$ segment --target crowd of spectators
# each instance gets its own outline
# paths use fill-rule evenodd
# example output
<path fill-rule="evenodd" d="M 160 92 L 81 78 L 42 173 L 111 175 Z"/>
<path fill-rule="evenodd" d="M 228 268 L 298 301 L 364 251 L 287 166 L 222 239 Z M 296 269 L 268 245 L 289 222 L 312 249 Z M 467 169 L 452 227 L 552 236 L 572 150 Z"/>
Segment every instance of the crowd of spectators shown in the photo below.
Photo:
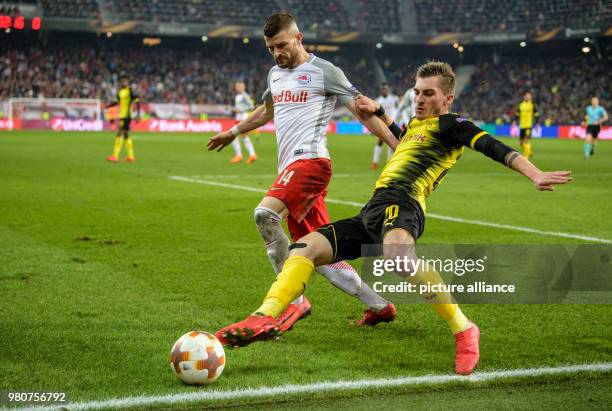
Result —
<path fill-rule="evenodd" d="M 125 47 L 111 48 L 98 45 L 94 47 L 85 47 L 65 45 L 59 47 L 15 49 L 3 50 L 0 54 L 0 101 L 13 97 L 99 98 L 106 102 L 112 100 L 118 75 L 127 74 L 136 86 L 136 90 L 146 102 L 166 102 L 208 104 L 231 104 L 233 100 L 233 84 L 238 78 L 246 82 L 248 90 L 257 100 L 264 90 L 268 71 L 274 63 L 270 55 L 259 45 L 246 46 L 239 42 L 230 42 L 218 47 L 211 47 L 205 50 L 184 49 L 172 47 L 134 48 Z M 376 92 L 374 76 L 371 66 L 365 58 L 352 58 L 349 53 L 320 54 L 344 69 L 351 81 L 365 93 Z"/>
<path fill-rule="evenodd" d="M 215 25 L 231 25 L 235 24 L 260 26 L 270 14 L 278 11 L 279 7 L 275 0 L 250 0 L 247 8 L 243 0 L 132 0 L 128 1 L 122 0 L 111 0 L 104 5 L 108 13 L 122 20 L 133 20 L 158 22 L 191 23 Z"/>
<path fill-rule="evenodd" d="M 239 79 L 246 81 L 248 91 L 257 101 L 265 89 L 268 70 L 274 63 L 269 54 L 259 44 L 245 45 L 238 41 L 223 42 L 222 46 L 205 48 L 155 47 L 107 47 L 101 42 L 90 47 L 64 45 L 44 48 L 31 47 L 2 50 L 0 54 L 0 100 L 17 97 L 98 98 L 106 102 L 113 100 L 119 74 L 127 74 L 133 82 L 137 93 L 148 103 L 233 104 L 233 82 Z M 481 62 L 452 109 L 476 120 L 507 123 L 512 120 L 515 108 L 525 91 L 531 91 L 539 107 L 541 122 L 570 123 L 578 121 L 590 97 L 597 94 L 604 103 L 610 98 L 609 67 L 605 61 L 585 56 L 558 58 L 545 57 L 524 59 L 503 58 L 499 63 Z M 346 48 L 339 52 L 317 54 L 342 68 L 352 83 L 363 93 L 373 97 L 378 95 L 379 90 L 372 62 L 356 50 Z M 394 93 L 400 95 L 414 84 L 415 69 L 427 58 L 379 54 L 377 58 Z"/>
<path fill-rule="evenodd" d="M 0 15 L 7 15 L 11 17 L 19 16 L 21 14 L 20 9 L 18 5 L 10 4 L 12 5 L 4 4 L 0 4 Z"/>
<path fill-rule="evenodd" d="M 192 23 L 199 24 L 260 26 L 267 16 L 275 12 L 287 10 L 294 14 L 304 30 L 313 31 L 365 31 L 371 33 L 397 33 L 402 31 L 400 0 L 381 0 L 374 2 L 367 0 L 338 1 L 320 0 L 301 1 L 297 0 L 250 0 L 247 6 L 243 0 L 110 0 L 103 2 L 96 0 L 40 0 L 46 17 L 72 17 L 98 19 L 100 15 L 100 7 L 104 7 L 106 16 L 120 20 L 135 20 L 153 22 Z M 435 33 L 456 32 L 465 33 L 488 32 L 526 32 L 532 34 L 542 33 L 557 28 L 569 28 L 576 29 L 612 25 L 612 8 L 607 0 L 515 0 L 506 2 L 495 0 L 458 0 L 451 2 L 441 2 L 437 0 L 413 0 L 418 33 Z"/>
<path fill-rule="evenodd" d="M 99 6 L 97 0 L 41 0 L 41 4 L 43 7 L 44 13 L 46 17 L 64 17 L 86 19 L 92 19 L 97 20 L 100 16 Z"/>
<path fill-rule="evenodd" d="M 238 79 L 244 79 L 252 91 L 262 92 L 267 72 L 273 62 L 270 57 L 240 53 L 234 53 L 229 50 L 206 54 L 200 51 L 165 48 L 135 49 L 121 49 L 62 47 L 43 50 L 35 48 L 27 50 L 11 50 L 0 55 L 0 99 L 16 97 L 100 98 L 104 101 L 112 101 L 118 75 L 125 74 L 134 82 L 137 91 L 146 102 L 207 103 L 227 104 L 233 100 L 233 82 Z"/>
<path fill-rule="evenodd" d="M 488 32 L 524 32 L 535 34 L 558 28 L 569 28 L 576 29 L 609 25 L 612 21 L 612 8 L 607 0 L 517 0 L 504 2 L 496 0 L 458 0 L 451 2 L 442 2 L 435 0 L 415 0 L 415 5 L 418 31 L 428 33 L 434 32 L 441 33 L 448 32 L 465 33 Z"/>
<path fill-rule="evenodd" d="M 93 0 L 40 0 L 46 15 L 52 17 L 88 17 L 96 19 L 100 16 L 99 7 L 103 7 L 106 15 L 114 19 L 123 20 L 134 20 L 150 22 L 187 23 L 217 25 L 230 25 L 261 26 L 266 17 L 275 12 L 289 10 L 296 18 L 303 30 L 315 32 L 328 31 L 365 31 L 379 33 L 390 33 L 400 31 L 399 0 L 381 0 L 375 3 L 367 0 L 356 0 L 353 4 L 355 10 L 347 10 L 343 1 L 313 0 L 307 2 L 296 0 L 250 0 L 247 6 L 243 0 L 111 0 L 104 2 Z"/>
<path fill-rule="evenodd" d="M 605 106 L 609 103 L 610 95 L 609 66 L 607 62 L 598 60 L 594 57 L 578 57 L 574 58 L 549 58 L 505 59 L 499 64 L 484 62 L 478 65 L 478 69 L 472 76 L 470 82 L 463 91 L 454 108 L 465 116 L 484 121 L 509 123 L 513 120 L 517 104 L 521 101 L 525 92 L 530 91 L 533 95 L 539 111 L 541 124 L 559 124 L 580 122 L 584 115 L 584 108 L 589 104 L 591 96 L 599 96 Z"/>

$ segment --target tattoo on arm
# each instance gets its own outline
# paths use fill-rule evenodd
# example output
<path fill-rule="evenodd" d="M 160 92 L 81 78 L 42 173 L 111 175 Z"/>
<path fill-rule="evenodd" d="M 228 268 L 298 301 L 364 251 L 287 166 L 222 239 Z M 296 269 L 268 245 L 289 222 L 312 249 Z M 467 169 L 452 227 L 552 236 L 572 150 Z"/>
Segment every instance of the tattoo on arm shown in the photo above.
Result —
<path fill-rule="evenodd" d="M 512 168 L 512 163 L 521 155 L 517 152 L 515 151 L 510 153 L 509 153 L 506 159 L 506 165 L 510 168 Z"/>

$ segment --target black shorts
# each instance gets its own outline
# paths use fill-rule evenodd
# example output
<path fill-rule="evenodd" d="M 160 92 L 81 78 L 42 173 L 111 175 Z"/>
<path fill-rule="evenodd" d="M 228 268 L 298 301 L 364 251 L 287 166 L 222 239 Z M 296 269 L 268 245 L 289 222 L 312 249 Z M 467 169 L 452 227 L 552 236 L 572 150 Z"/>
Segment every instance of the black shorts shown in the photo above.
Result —
<path fill-rule="evenodd" d="M 521 128 L 520 131 L 520 138 L 522 139 L 526 137 L 531 137 L 531 128 Z"/>
<path fill-rule="evenodd" d="M 587 134 L 593 135 L 592 136 L 593 138 L 597 138 L 601 128 L 599 125 L 588 125 L 586 130 Z"/>
<path fill-rule="evenodd" d="M 131 118 L 125 118 L 119 120 L 119 130 L 126 131 L 130 131 L 130 128 Z"/>
<path fill-rule="evenodd" d="M 332 246 L 333 250 L 333 262 L 356 259 L 362 257 L 362 245 L 371 244 L 381 244 L 386 233 L 392 229 L 399 228 L 407 230 L 415 240 L 422 235 L 425 223 L 424 214 L 418 202 L 399 189 L 384 188 L 377 191 L 356 217 L 342 220 L 320 227 L 317 231 L 326 237 Z"/>

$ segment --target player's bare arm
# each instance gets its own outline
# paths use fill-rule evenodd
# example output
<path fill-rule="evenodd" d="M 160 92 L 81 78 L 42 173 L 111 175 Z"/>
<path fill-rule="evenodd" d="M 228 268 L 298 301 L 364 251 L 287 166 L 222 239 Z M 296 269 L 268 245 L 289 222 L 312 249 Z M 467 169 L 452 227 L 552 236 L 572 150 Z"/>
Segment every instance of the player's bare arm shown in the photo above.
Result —
<path fill-rule="evenodd" d="M 505 162 L 508 167 L 524 175 L 532 181 L 536 189 L 543 191 L 554 191 L 554 185 L 559 184 L 565 184 L 573 180 L 571 171 L 562 171 L 544 172 L 537 167 L 526 158 L 517 152 L 512 152 L 507 154 Z"/>
<path fill-rule="evenodd" d="M 381 105 L 377 102 L 366 96 L 362 95 L 358 95 L 355 99 L 355 105 L 358 111 L 362 113 L 371 115 L 381 109 Z M 385 123 L 385 125 L 389 126 L 395 121 L 389 114 L 385 112 L 384 114 L 378 117 Z"/>
<path fill-rule="evenodd" d="M 375 135 L 383 141 L 394 150 L 399 142 L 397 138 L 393 134 L 385 122 L 378 117 L 372 114 L 375 110 L 371 112 L 364 110 L 359 110 L 356 105 L 358 104 L 357 102 L 361 100 L 362 96 L 357 96 L 355 100 L 347 102 L 346 106 L 353 115 Z M 367 97 L 363 97 L 371 101 L 373 101 Z M 394 121 L 391 118 L 391 123 Z"/>
<path fill-rule="evenodd" d="M 274 111 L 272 102 L 265 101 L 266 103 L 254 110 L 252 114 L 246 119 L 237 124 L 234 128 L 221 132 L 210 138 L 207 144 L 208 151 L 216 150 L 221 151 L 224 147 L 228 145 L 235 139 L 237 135 L 249 132 L 266 124 L 274 118 Z M 239 134 L 234 134 L 233 130 L 237 130 Z"/>
<path fill-rule="evenodd" d="M 536 189 L 543 191 L 554 191 L 554 185 L 559 184 L 566 184 L 572 180 L 571 171 L 561 171 L 545 172 L 541 170 L 532 163 L 525 157 L 496 139 L 492 136 L 483 131 L 476 134 L 472 133 L 468 134 L 469 138 L 463 141 L 464 144 L 494 160 L 505 165 L 509 168 L 521 173 L 532 181 Z M 480 130 L 471 123 L 461 121 L 467 127 L 472 127 L 473 130 Z"/>

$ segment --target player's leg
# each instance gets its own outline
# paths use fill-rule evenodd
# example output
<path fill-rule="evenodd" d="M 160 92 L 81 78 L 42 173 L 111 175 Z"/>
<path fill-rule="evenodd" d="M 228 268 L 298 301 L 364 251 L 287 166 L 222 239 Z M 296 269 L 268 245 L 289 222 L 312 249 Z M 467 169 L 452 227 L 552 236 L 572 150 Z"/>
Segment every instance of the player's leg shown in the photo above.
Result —
<path fill-rule="evenodd" d="M 458 374 L 471 374 L 479 360 L 479 348 L 480 330 L 474 323 L 470 322 L 448 292 L 433 292 L 422 295 L 430 303 L 432 307 L 448 324 L 455 337 L 456 344 L 455 363 L 455 369 Z M 417 261 L 418 257 L 415 251 L 415 239 L 408 231 L 401 228 L 396 228 L 386 233 L 384 239 L 384 253 L 385 259 L 390 259 L 394 261 L 398 258 L 408 257 L 409 261 Z M 423 285 L 431 286 L 445 283 L 438 272 L 434 270 L 415 270 L 413 264 L 412 271 L 403 271 L 397 273 L 419 287 Z"/>
<path fill-rule="evenodd" d="M 373 170 L 377 170 L 383 147 L 383 141 L 379 139 L 378 140 L 374 148 L 372 163 L 370 168 Z"/>
<path fill-rule="evenodd" d="M 591 149 L 590 154 L 592 157 L 595 153 L 595 149 L 597 142 L 597 133 L 594 133 L 592 137 Z"/>
<path fill-rule="evenodd" d="M 231 145 L 234 151 L 234 156 L 228 161 L 233 164 L 241 162 L 243 158 L 241 146 L 239 137 L 237 137 L 232 141 Z"/>
<path fill-rule="evenodd" d="M 249 156 L 247 160 L 247 164 L 251 164 L 258 159 L 252 142 L 248 135 L 243 135 L 241 137 Z"/>
<path fill-rule="evenodd" d="M 276 200 L 280 200 L 285 207 L 287 219 L 289 230 L 294 241 L 304 236 L 320 226 L 321 224 L 310 226 L 307 217 L 311 212 L 314 205 L 318 204 L 317 200 L 325 190 L 331 177 L 331 162 L 327 159 L 314 159 L 310 160 L 299 160 L 289 165 L 281 172 L 266 195 Z M 309 315 L 311 310 L 310 301 L 301 295 L 296 298 L 278 318 L 282 331 L 288 331 L 299 320 Z M 287 248 L 285 248 L 285 253 L 279 256 L 280 267 L 277 265 L 278 274 L 286 258 Z M 325 223 L 329 223 L 329 217 L 325 209 Z"/>
<path fill-rule="evenodd" d="M 526 129 L 521 129 L 522 134 L 524 135 L 522 144 L 523 152 L 522 154 L 528 159 L 531 157 L 532 153 L 532 149 L 530 139 L 531 141 L 531 128 L 524 128 Z"/>
<path fill-rule="evenodd" d="M 254 217 L 257 228 L 264 241 L 268 257 L 273 268 L 276 274 L 280 273 L 283 265 L 288 255 L 289 240 L 281 224 L 283 220 L 289 213 L 287 206 L 280 199 L 269 196 L 265 196 L 254 210 Z"/>
<path fill-rule="evenodd" d="M 315 266 L 320 266 L 347 259 L 359 258 L 361 251 L 361 244 L 369 244 L 371 240 L 361 221 L 360 216 L 350 219 L 342 220 L 332 224 L 322 227 L 300 239 L 291 246 L 290 252 L 281 272 L 267 294 L 261 306 L 251 315 L 241 322 L 224 327 L 215 334 L 224 345 L 238 346 L 247 345 L 252 342 L 274 338 L 280 332 L 280 326 L 274 318 L 280 315 L 295 298 L 303 294 Z"/>
<path fill-rule="evenodd" d="M 126 122 L 124 130 L 124 135 L 125 143 L 127 154 L 126 161 L 130 162 L 134 162 L 135 160 L 135 156 L 134 152 L 133 141 L 129 134 L 130 130 L 130 127 L 131 119 L 127 119 Z"/>
<path fill-rule="evenodd" d="M 587 132 L 585 139 L 584 148 L 584 156 L 587 160 L 590 158 L 592 145 L 593 143 L 593 137 L 591 133 L 592 132 Z"/>
<path fill-rule="evenodd" d="M 316 267 L 316 271 L 320 273 L 335 286 L 349 295 L 356 297 L 368 307 L 364 316 L 358 323 L 362 325 L 375 325 L 380 322 L 389 322 L 395 318 L 395 308 L 391 303 L 380 296 L 371 289 L 367 283 L 363 282 L 353 267 L 345 261 L 338 261 L 332 264 Z M 287 219 L 289 232 L 294 242 L 319 228 L 330 223 L 330 219 L 324 199 L 326 193 L 324 191 L 313 203 L 309 213 L 299 222 L 289 215 Z M 282 322 L 286 314 L 291 314 L 293 303 L 278 321 L 290 327 L 291 318 L 287 316 L 288 322 Z"/>
<path fill-rule="evenodd" d="M 224 345 L 237 346 L 244 346 L 256 341 L 271 340 L 281 333 L 280 324 L 274 319 L 282 314 L 293 300 L 302 295 L 308 283 L 315 266 L 331 262 L 333 255 L 332 247 L 327 239 L 319 233 L 314 232 L 299 240 L 296 247 L 292 250 L 276 280 L 269 290 L 261 306 L 251 315 L 242 321 L 223 328 L 216 332 L 216 336 Z"/>
<path fill-rule="evenodd" d="M 268 257 L 273 269 L 277 275 L 280 273 L 289 253 L 289 240 L 283 229 L 282 224 L 283 219 L 287 217 L 289 213 L 287 206 L 280 199 L 266 195 L 255 209 L 254 216 L 256 225 L 264 241 Z M 278 320 L 283 331 L 287 331 L 300 319 L 310 314 L 310 304 L 304 296 L 299 295 L 292 302 L 286 311 L 279 316 Z"/>
<path fill-rule="evenodd" d="M 598 125 L 594 127 L 592 134 L 591 145 L 590 154 L 591 156 L 595 154 L 595 148 L 597 143 L 598 137 L 598 135 L 600 131 L 601 126 Z"/>
<path fill-rule="evenodd" d="M 117 133 L 115 137 L 113 152 L 111 155 L 106 158 L 107 161 L 116 163 L 118 162 L 120 153 L 123 145 L 124 137 L 123 138 L 124 130 L 124 119 L 120 119 L 118 123 Z"/>

